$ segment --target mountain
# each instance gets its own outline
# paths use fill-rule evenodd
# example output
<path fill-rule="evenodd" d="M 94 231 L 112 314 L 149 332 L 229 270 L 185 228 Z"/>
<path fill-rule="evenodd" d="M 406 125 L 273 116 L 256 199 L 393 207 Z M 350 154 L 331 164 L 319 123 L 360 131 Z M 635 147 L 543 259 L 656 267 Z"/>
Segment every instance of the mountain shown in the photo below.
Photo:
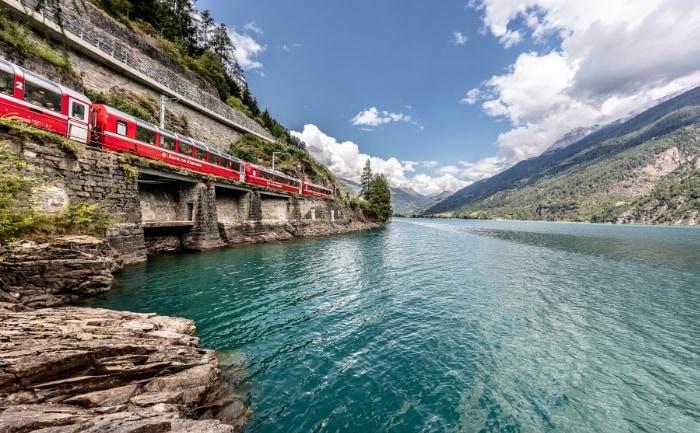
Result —
<path fill-rule="evenodd" d="M 582 127 L 576 128 L 565 135 L 546 150 L 544 153 L 551 152 L 557 149 L 563 148 L 569 146 L 569 145 L 579 141 L 586 136 L 595 131 L 601 128 L 601 126 L 596 124 L 590 127 Z"/>
<path fill-rule="evenodd" d="M 446 192 L 437 196 L 428 196 L 422 195 L 410 188 L 390 188 L 393 213 L 400 215 L 412 215 L 419 214 L 422 210 L 431 205 L 436 201 L 444 198 L 452 194 L 451 192 Z"/>
<path fill-rule="evenodd" d="M 390 187 L 392 211 L 396 215 L 413 215 L 420 214 L 422 210 L 431 205 L 438 200 L 440 200 L 452 194 L 452 192 L 445 192 L 436 196 L 428 196 L 422 195 L 410 188 L 394 188 Z M 361 188 L 360 184 L 349 179 L 341 178 L 341 193 L 344 197 L 349 191 L 351 194 L 359 194 Z"/>
<path fill-rule="evenodd" d="M 425 210 L 422 214 L 476 218 L 500 218 L 538 220 L 684 224 L 696 224 L 700 218 L 700 86 L 659 104 L 625 121 L 603 127 L 564 147 L 553 147 L 538 157 L 525 160 L 490 178 L 474 183 Z"/>

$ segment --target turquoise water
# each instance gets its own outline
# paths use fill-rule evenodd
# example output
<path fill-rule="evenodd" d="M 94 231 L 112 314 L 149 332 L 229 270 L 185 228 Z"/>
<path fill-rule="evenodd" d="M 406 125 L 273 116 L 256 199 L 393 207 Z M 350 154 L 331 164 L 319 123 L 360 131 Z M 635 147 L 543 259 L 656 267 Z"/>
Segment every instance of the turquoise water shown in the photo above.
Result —
<path fill-rule="evenodd" d="M 442 220 L 398 219 L 383 229 L 351 235 L 226 249 L 205 253 L 162 257 L 117 273 L 114 291 L 91 301 L 89 305 L 194 318 L 202 346 L 232 353 L 246 361 L 241 391 L 255 414 L 246 432 L 700 432 L 700 228 L 691 228 Z"/>

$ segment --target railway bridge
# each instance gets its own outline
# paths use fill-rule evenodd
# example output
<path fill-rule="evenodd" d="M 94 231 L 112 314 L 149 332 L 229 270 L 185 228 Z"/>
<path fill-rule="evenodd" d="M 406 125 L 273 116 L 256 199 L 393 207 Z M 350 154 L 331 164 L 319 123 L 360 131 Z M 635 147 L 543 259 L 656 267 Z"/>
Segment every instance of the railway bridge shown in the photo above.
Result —
<path fill-rule="evenodd" d="M 335 200 L 313 198 L 303 195 L 289 194 L 232 180 L 217 178 L 156 162 L 106 151 L 96 147 L 80 145 L 73 149 L 66 149 L 59 144 L 17 137 L 5 137 L 17 153 L 22 153 L 27 161 L 39 170 L 46 183 L 37 205 L 38 210 L 45 213 L 54 213 L 77 203 L 97 203 L 109 211 L 111 224 L 106 233 L 111 245 L 127 264 L 146 260 L 147 256 L 166 252 L 188 250 L 202 251 L 234 244 L 279 241 L 298 237 L 340 233 L 356 230 L 352 223 L 363 221 L 363 217 Z"/>

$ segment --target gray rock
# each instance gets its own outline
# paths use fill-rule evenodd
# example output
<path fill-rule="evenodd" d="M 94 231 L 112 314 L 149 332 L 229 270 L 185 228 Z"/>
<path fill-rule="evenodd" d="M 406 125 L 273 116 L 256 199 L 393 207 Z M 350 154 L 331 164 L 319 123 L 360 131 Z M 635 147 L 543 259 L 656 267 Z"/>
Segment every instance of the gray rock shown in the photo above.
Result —
<path fill-rule="evenodd" d="M 242 431 L 252 413 L 244 407 L 241 397 L 221 400 L 218 363 L 212 350 L 197 348 L 194 323 L 189 320 L 144 314 L 75 307 L 53 308 L 34 310 L 17 308 L 17 304 L 0 304 L 0 433 L 19 433 L 33 431 L 48 433 L 87 432 L 205 432 L 220 433 Z"/>

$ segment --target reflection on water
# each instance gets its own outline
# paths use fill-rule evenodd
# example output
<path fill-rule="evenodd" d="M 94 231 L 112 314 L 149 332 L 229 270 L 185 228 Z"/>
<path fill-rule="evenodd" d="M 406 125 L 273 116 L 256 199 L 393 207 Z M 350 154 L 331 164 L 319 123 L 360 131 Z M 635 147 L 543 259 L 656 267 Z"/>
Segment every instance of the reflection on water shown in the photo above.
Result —
<path fill-rule="evenodd" d="M 521 243 L 539 247 L 568 251 L 586 255 L 599 256 L 614 260 L 628 260 L 650 265 L 677 268 L 690 271 L 700 269 L 700 255 L 698 246 L 690 243 L 676 243 L 659 239 L 637 238 L 627 239 L 615 237 L 584 236 L 569 234 L 559 234 L 510 230 L 488 229 L 475 228 L 466 230 L 470 233 L 511 242 Z M 671 250 L 673 254 L 664 254 Z"/>

